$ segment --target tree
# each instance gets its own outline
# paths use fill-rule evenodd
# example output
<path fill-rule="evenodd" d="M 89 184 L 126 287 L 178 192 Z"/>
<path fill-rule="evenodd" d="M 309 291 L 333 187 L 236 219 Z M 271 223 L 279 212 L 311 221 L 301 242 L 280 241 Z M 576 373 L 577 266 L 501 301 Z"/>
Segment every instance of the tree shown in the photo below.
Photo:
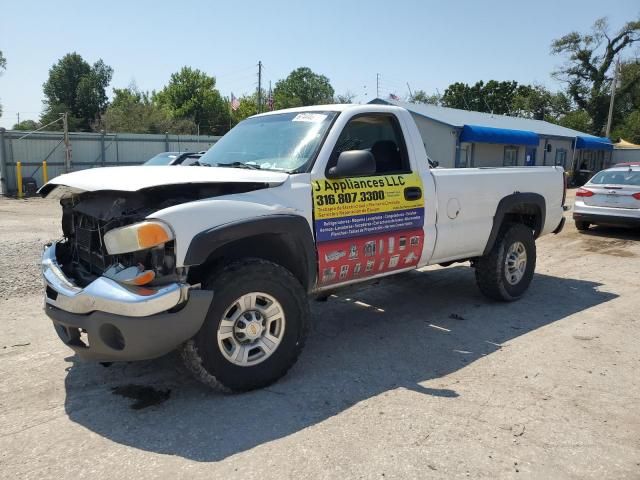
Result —
<path fill-rule="evenodd" d="M 539 85 L 531 86 L 520 86 L 512 102 L 511 113 L 522 117 L 548 121 L 556 123 L 571 110 L 572 105 L 570 100 L 563 92 L 552 92 L 543 86 Z"/>
<path fill-rule="evenodd" d="M 478 81 L 474 85 L 458 82 L 450 85 L 445 91 L 442 97 L 442 105 L 449 107 L 482 112 L 501 114 L 511 114 L 515 97 L 521 88 L 516 81 L 502 81 L 490 80 L 486 84 L 482 81 Z"/>
<path fill-rule="evenodd" d="M 154 96 L 153 101 L 168 109 L 173 119 L 187 119 L 192 121 L 200 127 L 200 131 L 216 134 L 223 134 L 228 130 L 230 117 L 228 103 L 224 101 L 218 90 L 215 88 L 216 80 L 202 71 L 188 67 L 183 67 L 179 72 L 172 74 L 168 85 Z"/>
<path fill-rule="evenodd" d="M 624 139 L 633 143 L 640 144 L 640 108 L 629 114 L 620 125 L 617 126 L 613 133 L 612 138 L 617 139 L 624 138 Z"/>
<path fill-rule="evenodd" d="M 561 118 L 559 119 L 557 123 L 562 126 L 576 130 L 582 132 L 588 132 L 593 130 L 592 120 L 588 112 L 581 110 L 575 110 L 570 112 L 569 112 Z"/>
<path fill-rule="evenodd" d="M 273 92 L 276 109 L 323 104 L 329 104 L 333 102 L 334 90 L 326 76 L 314 73 L 312 70 L 306 67 L 301 67 L 294 70 L 284 79 L 279 80 L 276 84 Z"/>
<path fill-rule="evenodd" d="M 442 96 L 438 94 L 434 94 L 430 95 L 423 90 L 416 90 L 409 96 L 408 101 L 412 103 L 419 103 L 437 105 L 441 105 L 442 101 Z"/>
<path fill-rule="evenodd" d="M 5 69 L 6 71 L 6 59 L 3 54 L 1 50 L 0 52 L 0 75 L 2 74 Z M 0 118 L 2 115 L 2 106 L 0 103 Z"/>
<path fill-rule="evenodd" d="M 640 41 L 640 19 L 629 22 L 613 35 L 609 32 L 609 26 L 606 18 L 600 18 L 593 24 L 591 32 L 587 33 L 572 32 L 552 42 L 551 53 L 566 57 L 566 63 L 552 75 L 567 84 L 567 92 L 579 109 L 587 113 L 591 120 L 591 133 L 602 136 L 607 121 L 612 77 L 611 72 L 615 60 L 622 51 Z M 640 82 L 640 75 L 633 75 L 618 93 L 623 96 Z"/>
<path fill-rule="evenodd" d="M 356 94 L 348 90 L 342 94 L 338 94 L 334 96 L 333 103 L 338 104 L 352 104 L 356 96 Z"/>
<path fill-rule="evenodd" d="M 36 121 L 28 119 L 29 120 L 24 120 L 19 123 L 14 124 L 13 129 L 14 130 L 32 131 L 36 130 L 39 126 L 39 125 Z"/>
<path fill-rule="evenodd" d="M 139 91 L 135 84 L 123 89 L 114 89 L 114 95 L 112 101 L 96 127 L 109 132 L 150 133 L 185 133 L 192 134 L 196 132 L 197 128 L 194 122 L 188 119 L 176 119 L 172 117 L 168 109 L 158 104 L 152 100 L 153 94 Z"/>
<path fill-rule="evenodd" d="M 238 99 L 239 103 L 239 107 L 234 111 L 231 111 L 232 125 L 235 125 L 246 118 L 257 114 L 258 110 L 257 93 L 254 93 L 250 95 L 244 95 Z M 262 99 L 265 99 L 267 97 L 263 91 L 262 95 Z"/>
<path fill-rule="evenodd" d="M 59 118 L 59 113 L 69 112 L 69 126 L 84 131 L 90 131 L 92 125 L 106 108 L 108 101 L 106 94 L 106 89 L 112 78 L 113 70 L 100 59 L 91 67 L 80 55 L 74 52 L 66 55 L 50 68 L 48 80 L 43 84 L 45 109 L 41 119 L 42 124 L 49 123 Z"/>

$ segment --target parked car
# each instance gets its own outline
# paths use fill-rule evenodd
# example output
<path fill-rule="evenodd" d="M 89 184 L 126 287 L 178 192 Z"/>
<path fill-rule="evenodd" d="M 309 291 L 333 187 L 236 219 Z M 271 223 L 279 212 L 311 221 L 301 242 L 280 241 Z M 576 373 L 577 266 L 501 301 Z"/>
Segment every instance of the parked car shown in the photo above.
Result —
<path fill-rule="evenodd" d="M 480 291 L 493 300 L 512 301 L 522 297 L 532 281 L 536 262 L 536 237 L 562 230 L 565 185 L 562 167 L 529 167 L 466 169 L 430 168 L 421 133 L 408 110 L 392 105 L 328 105 L 271 112 L 252 117 L 238 124 L 198 160 L 209 167 L 117 167 L 79 171 L 55 178 L 41 189 L 42 196 L 61 196 L 64 240 L 46 246 L 41 265 L 45 282 L 45 309 L 62 341 L 84 359 L 107 362 L 151 359 L 180 348 L 187 367 L 205 384 L 226 391 L 243 391 L 266 386 L 283 376 L 299 357 L 309 329 L 308 297 L 326 296 L 335 289 L 433 264 L 472 263 Z"/>
<path fill-rule="evenodd" d="M 576 191 L 576 200 L 573 213 L 573 217 L 577 229 L 583 231 L 588 229 L 592 224 L 599 225 L 640 226 L 640 166 L 615 167 L 599 172 L 584 185 Z"/>
<path fill-rule="evenodd" d="M 143 165 L 182 165 L 184 166 L 197 164 L 197 160 L 206 153 L 204 150 L 200 152 L 163 152 L 158 154 L 145 162 Z"/>
<path fill-rule="evenodd" d="M 640 162 L 623 162 L 619 163 L 617 163 L 612 167 L 638 166 L 640 167 Z"/>

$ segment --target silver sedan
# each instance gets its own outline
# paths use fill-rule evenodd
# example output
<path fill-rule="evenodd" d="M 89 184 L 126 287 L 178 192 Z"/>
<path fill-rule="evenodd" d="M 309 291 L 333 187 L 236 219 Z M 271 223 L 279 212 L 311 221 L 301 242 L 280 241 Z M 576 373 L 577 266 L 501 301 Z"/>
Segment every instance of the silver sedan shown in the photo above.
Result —
<path fill-rule="evenodd" d="M 612 168 L 599 172 L 581 188 L 576 191 L 576 198 L 573 215 L 577 230 L 587 230 L 591 224 L 631 226 L 640 227 L 640 166 L 625 166 Z"/>

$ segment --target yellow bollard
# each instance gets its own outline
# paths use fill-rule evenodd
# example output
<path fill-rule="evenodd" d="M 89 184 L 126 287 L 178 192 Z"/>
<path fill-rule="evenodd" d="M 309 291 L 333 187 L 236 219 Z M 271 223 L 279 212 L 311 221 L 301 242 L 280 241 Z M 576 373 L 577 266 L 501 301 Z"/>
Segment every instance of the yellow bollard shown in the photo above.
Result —
<path fill-rule="evenodd" d="M 16 174 L 17 182 L 18 194 L 18 198 L 22 198 L 23 196 L 23 183 L 21 167 L 21 162 L 17 162 L 16 165 Z"/>
<path fill-rule="evenodd" d="M 42 169 L 43 181 L 43 185 L 47 183 L 48 181 L 48 177 L 47 164 L 46 160 L 42 162 Z"/>

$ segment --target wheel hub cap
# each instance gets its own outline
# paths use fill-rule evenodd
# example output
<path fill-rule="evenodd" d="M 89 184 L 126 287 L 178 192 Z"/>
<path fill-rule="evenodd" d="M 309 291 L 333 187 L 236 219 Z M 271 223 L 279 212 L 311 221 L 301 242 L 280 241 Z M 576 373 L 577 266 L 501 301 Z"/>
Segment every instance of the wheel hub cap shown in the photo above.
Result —
<path fill-rule="evenodd" d="M 221 352 L 230 362 L 240 366 L 249 366 L 257 364 L 265 360 L 274 353 L 280 344 L 284 335 L 285 323 L 284 312 L 279 302 L 273 297 L 267 294 L 259 292 L 253 292 L 244 295 L 233 302 L 225 312 L 218 328 L 217 337 L 219 347 Z"/>
<path fill-rule="evenodd" d="M 517 285 L 523 277 L 525 273 L 527 264 L 527 255 L 525 245 L 521 242 L 514 242 L 509 248 L 505 257 L 505 274 L 507 282 L 512 285 Z"/>

